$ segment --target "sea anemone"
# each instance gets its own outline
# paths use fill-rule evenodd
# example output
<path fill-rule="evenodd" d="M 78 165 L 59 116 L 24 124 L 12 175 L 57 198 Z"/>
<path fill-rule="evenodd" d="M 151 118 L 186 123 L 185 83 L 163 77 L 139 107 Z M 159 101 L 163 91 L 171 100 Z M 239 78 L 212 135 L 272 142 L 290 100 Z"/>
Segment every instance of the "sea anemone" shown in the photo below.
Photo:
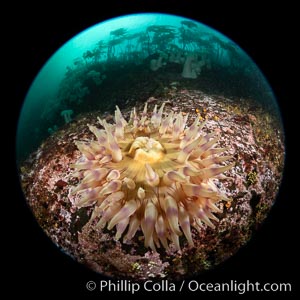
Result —
<path fill-rule="evenodd" d="M 195 79 L 199 76 L 198 75 L 195 69 L 195 65 L 197 61 L 197 59 L 195 55 L 188 55 L 185 61 L 182 73 L 182 77 L 191 79 Z"/>
<path fill-rule="evenodd" d="M 76 144 L 82 155 L 78 161 L 71 166 L 77 170 L 72 174 L 81 180 L 79 184 L 71 189 L 71 194 L 76 196 L 75 203 L 77 207 L 94 206 L 91 218 L 94 222 L 96 228 L 107 226 L 108 231 L 116 227 L 116 239 L 123 237 L 124 242 L 131 240 L 140 228 L 144 236 L 144 245 L 155 251 L 161 244 L 168 250 L 170 242 L 180 251 L 179 237 L 184 235 L 189 245 L 193 246 L 191 226 L 200 231 L 204 223 L 211 228 L 216 228 L 212 221 L 219 221 L 213 213 L 221 211 L 215 204 L 221 200 L 229 201 L 226 195 L 219 191 L 212 179 L 216 178 L 225 177 L 222 173 L 230 169 L 232 165 L 218 165 L 232 158 L 228 156 L 218 156 L 228 148 L 215 148 L 218 137 L 214 137 L 214 133 L 203 134 L 202 130 L 204 123 L 200 124 L 198 118 L 188 127 L 188 114 L 176 113 L 171 112 L 163 116 L 164 103 L 158 111 L 157 104 L 150 118 L 147 114 L 147 102 L 144 109 L 139 117 L 134 107 L 131 113 L 129 121 L 125 120 L 120 110 L 116 107 L 114 124 L 109 124 L 104 120 L 98 119 L 102 129 L 88 125 L 92 133 L 96 136 L 96 140 L 88 141 L 77 141 Z"/>
<path fill-rule="evenodd" d="M 61 112 L 61 116 L 63 117 L 66 124 L 71 122 L 72 121 L 71 116 L 73 114 L 73 110 L 69 109 L 70 110 L 64 110 Z"/>

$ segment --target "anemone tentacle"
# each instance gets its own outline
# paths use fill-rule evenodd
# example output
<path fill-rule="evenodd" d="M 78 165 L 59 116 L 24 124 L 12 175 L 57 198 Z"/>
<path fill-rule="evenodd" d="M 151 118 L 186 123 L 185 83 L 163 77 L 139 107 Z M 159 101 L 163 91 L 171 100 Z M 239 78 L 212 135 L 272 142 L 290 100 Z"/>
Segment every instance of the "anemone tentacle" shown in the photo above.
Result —
<path fill-rule="evenodd" d="M 141 116 L 133 108 L 128 123 L 117 106 L 115 113 L 115 124 L 109 124 L 104 120 L 98 119 L 102 129 L 88 125 L 96 139 L 89 142 L 75 142 L 82 155 L 72 167 L 77 170 L 73 173 L 82 180 L 77 186 L 73 188 L 72 193 L 78 195 L 76 203 L 77 207 L 94 206 L 92 219 L 99 218 L 96 227 L 105 227 L 109 230 L 116 227 L 116 239 L 132 240 L 139 228 L 145 237 L 145 247 L 149 247 L 154 251 L 161 245 L 168 249 L 171 242 L 180 251 L 179 236 L 184 236 L 190 246 L 194 245 L 191 226 L 200 231 L 204 224 L 212 228 L 218 220 L 214 213 L 221 211 L 215 204 L 221 200 L 228 200 L 226 196 L 218 190 L 212 179 L 217 178 L 223 173 L 229 170 L 233 165 L 219 165 L 232 158 L 228 156 L 219 156 L 227 148 L 214 148 L 219 137 L 209 134 L 203 134 L 201 130 L 205 124 L 196 119 L 190 126 L 187 126 L 188 116 L 183 117 L 182 112 L 163 115 L 164 104 L 158 109 L 156 105 L 151 116 L 148 116 L 146 104 Z"/>

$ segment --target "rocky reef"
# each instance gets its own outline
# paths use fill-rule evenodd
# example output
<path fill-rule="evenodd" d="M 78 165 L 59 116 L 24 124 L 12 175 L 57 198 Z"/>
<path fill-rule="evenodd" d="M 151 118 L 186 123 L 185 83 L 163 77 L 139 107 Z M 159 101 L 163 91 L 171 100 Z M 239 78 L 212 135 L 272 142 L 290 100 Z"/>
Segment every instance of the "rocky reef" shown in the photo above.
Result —
<path fill-rule="evenodd" d="M 124 118 L 128 119 L 133 105 L 138 111 L 142 111 L 146 100 L 150 110 L 155 104 L 159 107 L 165 102 L 165 111 L 189 113 L 191 120 L 198 118 L 206 123 L 202 130 L 207 133 L 214 132 L 220 135 L 217 147 L 228 148 L 228 155 L 233 156 L 235 164 L 226 174 L 228 178 L 215 182 L 219 190 L 228 196 L 231 201 L 220 201 L 216 204 L 221 212 L 215 213 L 220 222 L 214 222 L 215 230 L 204 224 L 200 232 L 192 228 L 193 247 L 189 247 L 186 242 L 181 241 L 181 252 L 171 246 L 167 249 L 161 248 L 156 252 L 144 246 L 144 235 L 138 232 L 129 244 L 114 239 L 116 230 L 96 229 L 91 219 L 92 207 L 77 208 L 74 198 L 69 189 L 79 183 L 77 179 L 71 176 L 74 171 L 71 167 L 81 155 L 76 146 L 74 141 L 94 139 L 86 124 L 98 126 L 97 117 L 104 119 L 110 124 L 114 118 L 108 113 L 94 112 L 80 115 L 48 138 L 44 142 L 22 165 L 20 169 L 22 186 L 26 198 L 39 224 L 55 244 L 79 262 L 100 273 L 117 278 L 132 278 L 137 279 L 156 278 L 181 279 L 214 267 L 236 253 L 251 237 L 265 219 L 275 200 L 281 180 L 284 163 L 284 138 L 278 115 L 250 99 L 231 99 L 216 95 L 209 95 L 197 90 L 183 88 L 176 81 L 164 88 L 164 96 L 136 100 L 131 107 L 121 108 Z"/>

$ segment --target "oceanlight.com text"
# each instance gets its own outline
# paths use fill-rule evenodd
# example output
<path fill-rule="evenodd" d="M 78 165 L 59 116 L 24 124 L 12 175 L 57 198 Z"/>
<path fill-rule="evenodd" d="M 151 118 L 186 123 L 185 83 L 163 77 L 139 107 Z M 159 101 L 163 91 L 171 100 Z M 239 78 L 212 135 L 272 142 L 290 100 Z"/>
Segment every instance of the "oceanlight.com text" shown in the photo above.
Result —
<path fill-rule="evenodd" d="M 292 287 L 291 283 L 276 282 L 270 283 L 251 282 L 249 280 L 242 282 L 235 280 L 231 280 L 226 282 L 216 283 L 206 283 L 195 280 L 186 281 L 185 280 L 178 284 L 172 282 L 167 280 L 157 281 L 148 280 L 144 282 L 133 282 L 130 280 L 119 280 L 115 281 L 111 280 L 101 280 L 100 282 L 90 281 L 86 282 L 86 288 L 88 291 L 113 292 L 127 292 L 134 294 L 140 291 L 151 292 L 178 292 L 187 291 L 201 293 L 220 292 L 224 293 L 228 292 L 232 293 L 243 294 L 250 292 L 277 292 L 288 293 L 292 291 Z"/>

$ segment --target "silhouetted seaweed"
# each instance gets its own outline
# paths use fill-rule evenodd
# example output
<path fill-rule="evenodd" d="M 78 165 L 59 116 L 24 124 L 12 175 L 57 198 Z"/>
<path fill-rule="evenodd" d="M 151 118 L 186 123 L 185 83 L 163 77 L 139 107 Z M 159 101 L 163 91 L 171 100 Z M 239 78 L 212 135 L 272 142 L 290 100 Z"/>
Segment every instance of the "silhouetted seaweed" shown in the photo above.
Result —
<path fill-rule="evenodd" d="M 122 27 L 110 32 L 108 38 L 100 40 L 89 49 L 83 52 L 81 57 L 76 58 L 66 71 L 65 77 L 61 83 L 57 97 L 62 106 L 79 105 L 86 102 L 92 103 L 93 93 L 100 94 L 97 90 L 106 77 L 106 70 L 110 70 L 107 75 L 120 73 L 124 72 L 119 68 L 132 68 L 140 65 L 142 70 L 148 69 L 156 71 L 170 68 L 173 63 L 172 70 L 178 70 L 178 75 L 194 80 L 201 75 L 202 81 L 207 76 L 207 82 L 225 82 L 221 87 L 225 88 L 226 83 L 236 79 L 235 91 L 244 94 L 255 94 L 249 83 L 254 83 L 254 87 L 261 77 L 257 75 L 248 58 L 235 44 L 222 38 L 218 35 L 204 30 L 193 21 L 182 20 L 179 26 L 161 25 L 151 25 L 139 31 L 131 32 L 127 29 Z M 191 61 L 190 72 L 183 72 L 185 61 L 191 56 L 195 58 Z M 156 60 L 159 64 L 154 66 Z M 259 92 L 255 92 L 256 97 Z"/>
<path fill-rule="evenodd" d="M 185 26 L 186 26 L 191 29 L 192 28 L 196 28 L 197 26 L 197 24 L 191 21 L 187 20 L 183 20 L 182 22 L 181 20 L 181 24 Z"/>

